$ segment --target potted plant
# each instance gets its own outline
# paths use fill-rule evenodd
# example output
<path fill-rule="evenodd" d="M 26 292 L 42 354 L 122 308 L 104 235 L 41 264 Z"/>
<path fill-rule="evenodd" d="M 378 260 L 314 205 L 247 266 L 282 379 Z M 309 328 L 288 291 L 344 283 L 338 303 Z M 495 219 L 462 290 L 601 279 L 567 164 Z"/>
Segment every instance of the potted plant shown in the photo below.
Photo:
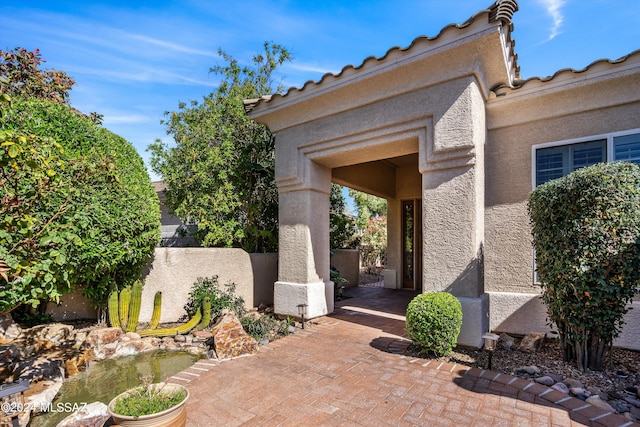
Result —
<path fill-rule="evenodd" d="M 114 424 L 124 427 L 152 427 L 156 426 L 169 427 L 184 427 L 186 423 L 186 411 L 184 406 L 189 396 L 188 389 L 181 385 L 168 382 L 152 384 L 152 378 L 142 379 L 142 385 L 124 392 L 112 399 L 108 405 L 108 410 L 113 419 Z"/>

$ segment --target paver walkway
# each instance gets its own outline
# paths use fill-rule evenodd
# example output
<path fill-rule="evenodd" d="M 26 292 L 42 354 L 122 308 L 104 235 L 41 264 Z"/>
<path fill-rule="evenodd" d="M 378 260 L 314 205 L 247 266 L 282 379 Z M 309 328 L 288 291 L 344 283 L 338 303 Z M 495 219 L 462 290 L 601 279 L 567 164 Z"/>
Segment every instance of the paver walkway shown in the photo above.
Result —
<path fill-rule="evenodd" d="M 415 293 L 377 288 L 347 290 L 356 297 L 339 302 L 334 314 L 307 323 L 307 329 L 261 347 L 259 354 L 226 361 L 203 360 L 175 376 L 172 381 L 188 385 L 191 395 L 187 405 L 188 417 L 187 426 L 413 426 L 574 426 L 581 425 L 604 426 L 633 426 L 622 416 L 605 412 L 586 403 L 530 381 L 455 364 L 447 364 L 409 357 L 402 354 L 409 343 L 403 338 L 405 306 Z"/>

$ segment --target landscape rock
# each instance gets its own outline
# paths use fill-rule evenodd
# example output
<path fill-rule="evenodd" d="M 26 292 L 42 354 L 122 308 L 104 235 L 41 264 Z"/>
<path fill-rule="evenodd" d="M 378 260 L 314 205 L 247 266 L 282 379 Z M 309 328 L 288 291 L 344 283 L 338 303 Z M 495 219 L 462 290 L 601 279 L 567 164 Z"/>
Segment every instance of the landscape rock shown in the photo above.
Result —
<path fill-rule="evenodd" d="M 528 351 L 535 351 L 540 348 L 544 344 L 546 333 L 542 332 L 533 332 L 526 335 L 521 341 L 519 345 L 520 349 Z"/>
<path fill-rule="evenodd" d="M 76 411 L 57 424 L 57 427 L 102 427 L 110 417 L 108 412 L 107 405 L 101 402 L 93 402 Z"/>
<path fill-rule="evenodd" d="M 545 372 L 543 375 L 551 378 L 556 382 L 562 382 L 563 378 L 561 375 L 550 373 Z"/>
<path fill-rule="evenodd" d="M 550 386 L 551 386 L 555 384 L 555 382 L 551 377 L 547 376 L 541 376 L 543 377 L 536 378 L 535 381 L 536 382 L 543 385 Z"/>
<path fill-rule="evenodd" d="M 569 389 L 565 384 L 561 382 L 558 382 L 554 384 L 550 387 L 553 389 L 566 394 L 569 394 Z"/>
<path fill-rule="evenodd" d="M 130 340 L 140 340 L 141 338 L 140 334 L 139 334 L 135 332 L 128 332 L 124 334 L 124 338 L 125 337 Z"/>
<path fill-rule="evenodd" d="M 581 400 L 586 400 L 589 396 L 590 398 L 592 394 L 584 389 L 579 387 L 574 387 L 570 388 L 570 393 Z"/>
<path fill-rule="evenodd" d="M 530 375 L 539 375 L 541 374 L 541 370 L 537 366 L 531 365 L 530 366 L 522 367 L 517 369 L 518 372 L 525 372 Z"/>
<path fill-rule="evenodd" d="M 45 408 L 49 406 L 53 401 L 58 393 L 63 384 L 63 381 L 45 381 L 41 386 L 41 391 L 30 395 L 24 399 L 29 403 L 31 408 L 33 408 L 34 412 L 40 412 L 41 408 Z"/>
<path fill-rule="evenodd" d="M 193 333 L 194 338 L 198 340 L 201 340 L 205 341 L 213 337 L 213 335 L 211 332 L 203 331 L 197 331 Z"/>
<path fill-rule="evenodd" d="M 50 342 L 50 348 L 54 346 L 59 345 L 68 340 L 74 339 L 74 326 L 58 323 L 54 323 L 50 324 L 40 325 L 24 330 L 24 337 L 35 341 L 40 340 L 45 340 Z"/>
<path fill-rule="evenodd" d="M 630 407 L 629 413 L 636 419 L 640 419 L 640 408 L 638 408 L 634 406 Z"/>
<path fill-rule="evenodd" d="M 615 400 L 611 401 L 611 400 L 607 402 L 614 408 L 614 410 L 618 413 L 622 413 L 629 412 L 630 410 L 630 405 L 626 402 L 622 400 Z"/>
<path fill-rule="evenodd" d="M 139 338 L 140 339 L 133 339 L 125 341 L 120 341 L 117 345 L 113 355 L 113 357 L 118 357 L 132 355 L 143 352 L 149 351 L 157 348 L 157 343 L 152 340 L 147 340 Z"/>
<path fill-rule="evenodd" d="M 221 359 L 226 359 L 249 354 L 254 354 L 258 352 L 258 344 L 255 339 L 245 332 L 238 318 L 233 313 L 225 313 L 215 325 L 212 329 L 213 339 L 216 355 Z"/>
<path fill-rule="evenodd" d="M 20 379 L 24 379 L 30 382 L 45 380 L 50 380 L 61 381 L 64 377 L 63 361 L 58 359 L 48 359 L 50 358 L 39 356 L 41 357 L 34 357 L 19 361 L 15 363 L 11 366 L 12 371 L 13 381 L 17 381 Z"/>
<path fill-rule="evenodd" d="M 571 378 L 565 378 L 564 380 L 563 378 L 563 383 L 567 385 L 570 388 L 584 388 L 583 384 L 579 381 Z"/>
<path fill-rule="evenodd" d="M 640 400 L 632 398 L 633 397 L 625 397 L 624 400 L 630 404 L 638 408 L 640 408 Z"/>
<path fill-rule="evenodd" d="M 6 343 L 17 339 L 21 337 L 23 333 L 22 328 L 18 324 L 14 322 L 10 314 L 0 314 L 0 343 Z"/>
<path fill-rule="evenodd" d="M 604 410 L 612 412 L 616 412 L 614 408 L 608 403 L 604 400 L 602 399 L 598 396 L 594 395 L 586 399 L 586 402 L 589 403 L 594 406 Z"/>
<path fill-rule="evenodd" d="M 512 337 L 505 333 L 501 334 L 498 341 L 498 345 L 505 349 L 510 350 L 514 349 L 516 346 L 515 342 L 515 338 Z"/>
<path fill-rule="evenodd" d="M 600 397 L 603 400 L 607 400 L 608 397 L 606 393 L 605 393 L 601 390 L 595 387 L 587 387 L 587 389 L 585 389 L 593 395 L 596 395 Z"/>
<path fill-rule="evenodd" d="M 93 355 L 96 360 L 103 360 L 112 356 L 115 352 L 117 346 L 117 342 L 122 335 L 122 330 L 119 328 L 102 328 L 100 329 L 94 329 L 88 334 L 86 342 L 93 350 Z"/>
<path fill-rule="evenodd" d="M 8 365 L 14 362 L 19 359 L 21 355 L 19 349 L 16 345 L 10 344 L 8 345 L 0 345 L 0 364 Z"/>
<path fill-rule="evenodd" d="M 79 373 L 81 369 L 89 365 L 93 354 L 91 348 L 85 348 L 81 350 L 78 350 L 72 354 L 67 353 L 62 359 L 64 362 L 65 373 L 66 377 L 70 377 Z"/>

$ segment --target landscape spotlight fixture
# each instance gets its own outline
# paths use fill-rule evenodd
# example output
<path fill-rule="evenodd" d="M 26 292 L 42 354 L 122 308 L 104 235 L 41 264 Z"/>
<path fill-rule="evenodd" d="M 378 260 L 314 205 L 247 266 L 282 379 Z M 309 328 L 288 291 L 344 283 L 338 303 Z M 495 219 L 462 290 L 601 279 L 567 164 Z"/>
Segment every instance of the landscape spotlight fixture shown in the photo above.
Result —
<path fill-rule="evenodd" d="M 298 308 L 298 312 L 301 318 L 302 328 L 303 329 L 305 329 L 305 326 L 304 317 L 306 313 L 307 304 L 300 304 L 296 307 Z"/>
<path fill-rule="evenodd" d="M 488 352 L 489 356 L 488 357 L 488 365 L 487 369 L 490 370 L 492 369 L 492 356 L 497 344 L 498 338 L 499 340 L 499 335 L 492 333 L 487 333 L 482 336 L 484 342 L 484 350 Z"/>

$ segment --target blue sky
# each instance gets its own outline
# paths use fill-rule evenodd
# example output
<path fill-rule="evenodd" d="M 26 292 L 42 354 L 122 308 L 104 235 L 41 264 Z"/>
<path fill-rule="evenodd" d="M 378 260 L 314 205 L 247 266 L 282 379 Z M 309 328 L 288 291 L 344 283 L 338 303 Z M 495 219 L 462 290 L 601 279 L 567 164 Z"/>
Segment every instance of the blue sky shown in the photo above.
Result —
<path fill-rule="evenodd" d="M 120 1 L 0 0 L 0 49 L 23 47 L 31 50 L 39 48 L 46 62 L 43 67 L 65 71 L 77 81 L 71 94 L 71 105 L 85 113 L 96 112 L 104 115 L 103 125 L 131 142 L 147 162 L 146 147 L 157 138 L 172 142 L 160 122 L 165 111 L 175 110 L 180 102 L 199 100 L 214 90 L 220 77 L 208 74 L 209 68 L 221 62 L 216 51 L 221 48 L 242 62 L 248 62 L 253 54 L 261 50 L 264 41 L 272 41 L 286 47 L 294 55 L 294 61 L 283 67 L 279 76 L 284 87 L 300 87 L 308 80 L 318 81 L 325 72 L 338 73 L 346 64 L 358 65 L 369 56 L 382 57 L 392 46 L 407 47 L 418 36 L 435 36 L 449 23 L 462 23 L 478 11 L 490 7 L 492 0 L 262 0 Z M 519 0 L 520 9 L 514 17 L 514 36 L 522 78 L 549 76 L 561 68 L 582 69 L 597 59 L 607 58 L 616 59 L 640 48 L 640 0 Z"/>

